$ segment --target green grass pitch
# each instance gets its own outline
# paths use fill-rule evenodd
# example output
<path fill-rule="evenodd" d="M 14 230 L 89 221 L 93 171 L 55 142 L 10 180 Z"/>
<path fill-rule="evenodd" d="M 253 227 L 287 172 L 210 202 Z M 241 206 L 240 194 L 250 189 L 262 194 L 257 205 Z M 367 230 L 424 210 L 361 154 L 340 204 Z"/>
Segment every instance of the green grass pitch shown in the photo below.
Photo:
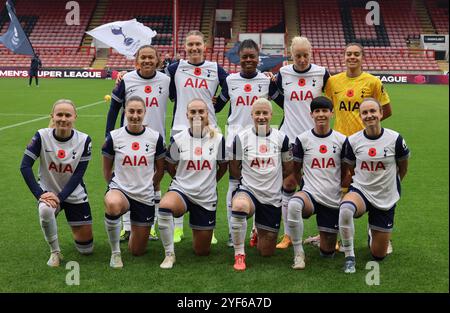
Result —
<path fill-rule="evenodd" d="M 103 100 L 103 96 L 110 93 L 114 82 L 106 80 L 42 79 L 40 88 L 28 88 L 26 79 L 0 79 L 0 102 L 0 174 L 1 186 L 0 205 L 2 217 L 0 221 L 0 292 L 222 292 L 449 292 L 448 174 L 449 148 L 448 142 L 449 112 L 448 86 L 402 85 L 386 85 L 393 107 L 393 116 L 384 122 L 384 126 L 400 132 L 406 140 L 412 153 L 408 173 L 402 186 L 402 198 L 396 210 L 393 238 L 394 253 L 380 263 L 380 284 L 373 286 L 366 285 L 366 263 L 371 260 L 367 244 L 367 214 L 356 221 L 355 250 L 357 257 L 357 272 L 353 276 L 342 273 L 343 253 L 330 260 L 321 259 L 317 248 L 306 246 L 307 267 L 303 272 L 290 269 L 293 254 L 292 249 L 277 251 L 274 257 L 266 258 L 260 257 L 255 250 L 246 246 L 248 270 L 242 273 L 233 272 L 233 249 L 226 246 L 227 232 L 225 197 L 227 186 L 227 175 L 220 181 L 217 226 L 215 233 L 219 241 L 208 257 L 195 257 L 192 248 L 192 235 L 185 216 L 185 239 L 175 246 L 178 261 L 172 270 L 165 271 L 158 268 L 164 254 L 161 241 L 149 241 L 147 253 L 141 257 L 132 257 L 123 243 L 122 248 L 124 267 L 121 271 L 109 269 L 110 249 L 103 221 L 104 211 L 102 200 L 106 187 L 101 170 L 101 149 L 108 106 Z M 69 271 L 64 267 L 50 268 L 45 264 L 50 253 L 39 226 L 35 200 L 21 177 L 19 168 L 24 149 L 37 129 L 47 127 L 48 119 L 38 119 L 48 114 L 52 103 L 59 98 L 71 98 L 79 107 L 94 104 L 80 110 L 76 128 L 91 135 L 93 142 L 93 156 L 85 176 L 85 180 L 93 211 L 95 251 L 90 257 L 77 254 L 65 217 L 61 214 L 58 219 L 60 243 L 66 261 L 77 261 L 80 265 L 80 286 L 66 286 L 66 276 Z M 318 233 L 314 216 L 305 222 L 305 237 Z M 228 108 L 219 114 L 219 125 L 224 126 Z M 273 124 L 278 124 L 281 118 L 280 110 L 276 109 Z M 167 174 L 161 184 L 165 192 L 170 181 Z"/>

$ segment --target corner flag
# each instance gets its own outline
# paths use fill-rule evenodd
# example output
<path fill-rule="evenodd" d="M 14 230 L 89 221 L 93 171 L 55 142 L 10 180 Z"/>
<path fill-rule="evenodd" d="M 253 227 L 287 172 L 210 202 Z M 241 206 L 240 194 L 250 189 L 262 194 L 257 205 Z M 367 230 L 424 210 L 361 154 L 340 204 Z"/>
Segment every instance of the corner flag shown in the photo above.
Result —
<path fill-rule="evenodd" d="M 35 55 L 34 50 L 19 21 L 14 11 L 13 4 L 8 1 L 7 0 L 6 5 L 10 19 L 10 24 L 6 33 L 0 36 L 0 41 L 5 47 L 9 49 L 13 52 L 17 54 L 28 55 Z"/>

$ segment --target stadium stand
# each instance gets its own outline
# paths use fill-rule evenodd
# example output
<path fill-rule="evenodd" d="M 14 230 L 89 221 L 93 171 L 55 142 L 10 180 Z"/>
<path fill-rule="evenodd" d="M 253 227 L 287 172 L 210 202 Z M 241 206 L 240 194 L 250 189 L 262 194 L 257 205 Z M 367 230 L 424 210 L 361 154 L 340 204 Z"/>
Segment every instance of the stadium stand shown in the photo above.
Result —
<path fill-rule="evenodd" d="M 438 34 L 449 34 L 448 28 L 449 16 L 449 4 L 447 0 L 425 0 L 425 4 L 431 17 L 433 25 L 436 30 Z"/>
<path fill-rule="evenodd" d="M 89 67 L 94 57 L 93 51 L 84 49 L 80 51 L 79 47 L 86 28 L 95 6 L 95 2 L 87 0 L 82 0 L 78 1 L 80 5 L 80 24 L 67 26 L 65 18 L 68 11 L 65 8 L 65 2 L 54 0 L 31 1 L 17 0 L 15 3 L 16 12 L 19 12 L 18 17 L 21 22 L 23 27 L 35 49 L 35 51 L 40 53 L 42 62 L 47 68 L 54 67 L 83 68 Z M 5 48 L 0 48 L 0 66 L 17 67 L 29 67 L 30 63 L 30 56 L 15 55 Z M 9 26 L 9 18 L 7 18 L 5 5 L 3 3 L 2 10 L 3 14 L 0 23 L 0 33 L 6 32 Z"/>
<path fill-rule="evenodd" d="M 367 11 L 365 7 L 365 1 L 318 0 L 313 2 L 307 2 L 299 0 L 298 3 L 301 34 L 309 38 L 314 48 L 313 61 L 329 68 L 331 73 L 342 72 L 345 68 L 343 61 L 342 48 L 349 42 L 360 42 L 366 49 L 365 62 L 365 68 L 370 71 L 378 70 L 385 71 L 439 71 L 439 67 L 432 53 L 426 53 L 422 51 L 409 49 L 407 43 L 408 38 L 421 36 L 421 28 L 411 0 L 390 1 L 380 0 L 381 16 L 380 25 L 369 26 L 366 22 Z M 330 24 L 334 25 L 333 32 L 329 32 Z"/>
<path fill-rule="evenodd" d="M 281 1 L 271 0 L 264 1 L 256 0 L 247 0 L 247 33 L 259 33 L 276 26 L 284 21 L 284 12 L 283 5 Z"/>
<path fill-rule="evenodd" d="M 293 0 L 297 5 L 300 34 L 309 38 L 314 46 L 313 62 L 327 66 L 333 74 L 344 70 L 342 50 L 347 43 L 355 41 L 364 45 L 366 52 L 364 67 L 370 71 L 439 71 L 439 67 L 432 52 L 412 49 L 409 39 L 419 37 L 425 27 L 418 18 L 417 3 L 425 7 L 436 33 L 448 35 L 448 2 L 443 0 L 378 0 L 381 10 L 381 25 L 367 26 L 366 21 L 367 12 L 364 0 L 317 0 L 311 1 Z M 95 13 L 100 17 L 101 24 L 134 18 L 158 32 L 153 42 L 162 54 L 173 51 L 173 42 L 177 43 L 177 52 L 184 58 L 184 40 L 188 31 L 201 28 L 203 12 L 207 7 L 208 0 L 193 1 L 187 0 L 178 0 L 178 19 L 175 38 L 173 38 L 173 2 L 157 0 L 136 0 L 131 3 L 120 0 L 102 0 L 98 1 L 80 0 L 80 25 L 68 26 L 65 20 L 67 12 L 64 1 L 56 0 L 16 0 L 15 5 L 21 22 L 35 49 L 40 53 L 44 67 L 86 68 L 92 66 L 95 58 L 95 49 L 80 47 L 85 33 Z M 248 32 L 262 32 L 284 26 L 285 20 L 284 4 L 275 0 L 246 0 L 245 5 L 245 15 L 239 15 L 239 19 L 245 19 L 246 28 L 240 30 Z M 205 59 L 217 62 L 229 72 L 240 71 L 239 65 L 231 64 L 225 56 L 225 51 L 235 43 L 222 37 L 215 37 L 205 51 Z M 0 47 L 0 66 L 27 68 L 30 62 L 30 56 L 15 55 L 4 47 Z M 105 66 L 115 69 L 133 68 L 135 60 L 129 60 L 111 49 Z M 9 20 L 4 3 L 0 3 L 0 33 L 4 33 L 8 28 Z M 236 0 L 217 0 L 214 7 L 220 9 L 236 9 L 238 5 Z M 98 3 L 105 4 L 104 11 L 97 10 Z M 233 12 L 233 20 L 237 18 Z"/>

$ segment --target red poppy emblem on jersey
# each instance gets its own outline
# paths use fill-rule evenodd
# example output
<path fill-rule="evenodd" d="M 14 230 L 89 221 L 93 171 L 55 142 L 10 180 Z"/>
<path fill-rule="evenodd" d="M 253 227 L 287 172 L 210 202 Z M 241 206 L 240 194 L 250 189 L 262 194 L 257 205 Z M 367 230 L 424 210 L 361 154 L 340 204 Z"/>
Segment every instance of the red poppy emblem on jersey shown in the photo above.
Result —
<path fill-rule="evenodd" d="M 244 87 L 244 91 L 247 92 L 251 92 L 252 91 L 252 87 L 251 84 L 246 84 Z"/>
<path fill-rule="evenodd" d="M 195 68 L 194 73 L 196 76 L 200 76 L 201 74 L 201 68 L 197 68 L 199 67 Z"/>
<path fill-rule="evenodd" d="M 377 152 L 375 148 L 370 148 L 368 152 L 368 155 L 372 157 L 376 156 Z"/>
<path fill-rule="evenodd" d="M 298 82 L 298 85 L 302 87 L 303 86 L 304 86 L 306 82 L 304 78 L 300 78 Z"/>
<path fill-rule="evenodd" d="M 196 147 L 194 151 L 195 155 L 199 156 L 202 155 L 202 148 L 200 147 Z"/>
<path fill-rule="evenodd" d="M 262 144 L 261 146 L 260 144 L 259 151 L 261 153 L 266 153 L 268 151 L 268 147 L 264 144 Z"/>
<path fill-rule="evenodd" d="M 346 93 L 347 97 L 353 97 L 354 95 L 354 90 L 353 89 L 349 89 L 348 91 L 347 89 L 347 95 Z"/>
<path fill-rule="evenodd" d="M 140 146 L 138 142 L 133 142 L 132 145 L 132 150 L 139 150 L 140 148 Z"/>
<path fill-rule="evenodd" d="M 60 149 L 62 150 L 58 150 L 57 157 L 61 159 L 64 159 L 66 155 L 65 150 L 64 150 Z"/>
<path fill-rule="evenodd" d="M 148 85 L 146 86 L 145 87 L 144 92 L 147 93 L 151 93 L 152 91 L 152 87 Z"/>
<path fill-rule="evenodd" d="M 321 145 L 319 149 L 320 153 L 325 154 L 327 151 L 327 146 L 325 145 Z"/>

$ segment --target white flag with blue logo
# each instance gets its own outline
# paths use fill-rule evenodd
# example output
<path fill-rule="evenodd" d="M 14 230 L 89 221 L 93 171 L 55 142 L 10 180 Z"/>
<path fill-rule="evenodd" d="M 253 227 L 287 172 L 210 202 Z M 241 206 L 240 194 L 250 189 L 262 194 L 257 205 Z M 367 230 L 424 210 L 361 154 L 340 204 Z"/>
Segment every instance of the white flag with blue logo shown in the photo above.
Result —
<path fill-rule="evenodd" d="M 88 34 L 107 45 L 115 49 L 119 53 L 128 57 L 129 58 L 133 58 L 137 50 L 144 45 L 151 44 L 152 38 L 156 36 L 157 32 L 137 21 L 136 19 L 126 21 L 118 21 L 105 24 L 85 33 Z"/>

